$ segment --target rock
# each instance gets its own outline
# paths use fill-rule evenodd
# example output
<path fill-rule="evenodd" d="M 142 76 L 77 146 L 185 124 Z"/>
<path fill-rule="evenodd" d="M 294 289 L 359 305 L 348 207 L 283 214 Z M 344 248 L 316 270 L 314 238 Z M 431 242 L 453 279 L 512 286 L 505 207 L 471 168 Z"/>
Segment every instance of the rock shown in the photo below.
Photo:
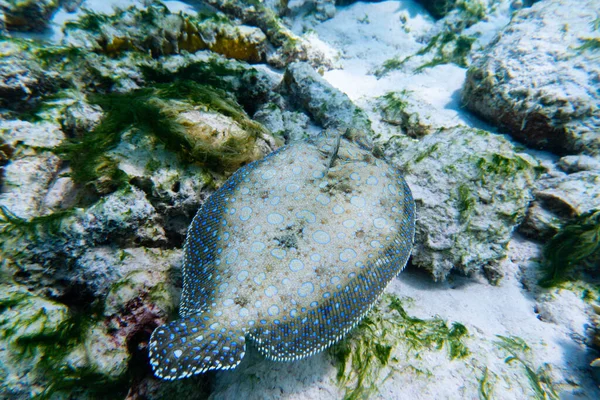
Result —
<path fill-rule="evenodd" d="M 106 296 L 104 313 L 106 317 L 119 313 L 126 303 L 134 299 L 141 292 L 146 293 L 155 287 L 181 278 L 173 278 L 164 274 L 174 274 L 178 277 L 181 255 L 179 250 L 164 250 L 148 248 L 127 248 L 117 249 L 112 246 L 99 246 L 88 249 L 77 261 L 73 273 L 70 278 L 72 282 L 86 286 L 98 297 L 102 298 Z M 163 309 L 167 309 L 172 312 L 178 293 L 172 294 L 166 293 L 160 296 L 167 296 L 168 304 L 159 296 L 155 300 L 159 301 Z"/>
<path fill-rule="evenodd" d="M 315 12 L 316 10 L 315 18 L 321 21 L 325 21 L 334 17 L 336 13 L 335 4 L 336 6 L 336 0 L 314 0 L 315 6 Z"/>
<path fill-rule="evenodd" d="M 324 51 L 312 43 L 310 39 L 296 35 L 282 23 L 278 16 L 278 12 L 274 11 L 268 4 L 256 3 L 250 3 L 240 0 L 206 0 L 207 3 L 226 14 L 239 19 L 245 24 L 258 27 L 264 32 L 273 47 L 267 54 L 267 62 L 276 68 L 285 68 L 288 64 L 298 61 L 305 61 L 316 67 L 322 66 L 330 68 L 334 65 L 333 59 Z"/>
<path fill-rule="evenodd" d="M 73 13 L 77 11 L 85 0 L 64 0 L 61 2 L 61 6 L 65 9 L 65 11 L 69 13 Z"/>
<path fill-rule="evenodd" d="M 65 136 L 59 125 L 49 122 L 44 122 L 34 123 L 18 120 L 4 120 L 0 122 L 0 129 L 4 142 L 9 144 L 13 149 L 22 146 L 20 153 L 24 152 L 28 155 L 33 155 L 34 153 L 26 150 L 29 148 L 41 148 L 46 149 L 56 147 L 64 141 Z"/>
<path fill-rule="evenodd" d="M 148 135 L 137 135 L 132 132 L 127 132 L 122 137 L 121 142 L 111 153 L 118 163 L 120 169 L 128 175 L 132 184 L 141 190 L 145 192 L 147 198 L 158 213 L 166 234 L 170 241 L 175 244 L 182 244 L 190 222 L 197 211 L 204 201 L 213 191 L 214 178 L 203 168 L 192 164 L 182 166 L 176 154 L 166 150 L 164 145 Z"/>
<path fill-rule="evenodd" d="M 534 238 L 540 240 L 545 240 L 549 239 L 557 233 L 562 225 L 565 222 L 565 218 L 543 206 L 540 201 L 533 201 L 527 211 L 526 217 L 523 222 L 519 227 L 519 232 L 530 238 Z"/>
<path fill-rule="evenodd" d="M 113 56 L 129 51 L 151 53 L 153 57 L 178 53 L 185 51 L 193 53 L 199 50 L 208 49 L 228 57 L 251 62 L 262 62 L 266 51 L 266 37 L 260 29 L 253 27 L 236 25 L 225 17 L 205 14 L 194 16 L 182 13 L 173 15 L 163 3 L 153 3 L 142 9 L 134 6 L 118 11 L 113 15 L 99 15 L 88 14 L 78 21 L 67 24 L 65 42 L 71 46 L 84 47 Z M 95 19 L 97 26 L 90 25 L 87 21 Z"/>
<path fill-rule="evenodd" d="M 41 94 L 51 91 L 55 85 L 56 74 L 50 70 L 45 71 L 32 54 L 31 50 L 34 46 L 27 42 L 19 42 L 15 40 L 5 39 L 0 40 L 0 73 L 0 107 L 4 107 L 12 109 L 18 109 L 24 106 L 30 100 Z"/>
<path fill-rule="evenodd" d="M 196 110 L 179 113 L 179 121 L 185 128 L 184 136 L 191 146 L 193 154 L 198 160 L 204 160 L 207 165 L 211 165 L 216 169 L 225 169 L 233 172 L 243 165 L 261 158 L 270 152 L 268 144 L 264 147 L 257 143 L 256 132 L 244 127 L 232 118 L 217 112 Z"/>
<path fill-rule="evenodd" d="M 82 238 L 89 244 L 120 243 L 127 246 L 143 244 L 157 246 L 166 242 L 164 231 L 158 221 L 158 215 L 155 209 L 147 199 L 145 193 L 135 187 L 127 187 L 103 198 L 87 210 L 81 219 L 76 222 L 80 226 L 73 230 L 83 232 Z"/>
<path fill-rule="evenodd" d="M 215 29 L 214 42 L 209 44 L 210 50 L 223 55 L 229 58 L 245 61 L 258 63 L 264 60 L 266 56 L 266 36 L 260 29 L 248 26 L 226 26 L 219 29 Z"/>
<path fill-rule="evenodd" d="M 600 171 L 600 159 L 582 155 L 577 156 L 566 156 L 559 159 L 557 163 L 558 167 L 567 173 L 571 173 L 585 171 Z"/>
<path fill-rule="evenodd" d="M 331 129 L 345 131 L 350 128 L 357 136 L 351 138 L 367 148 L 372 148 L 372 140 L 373 132 L 370 121 L 365 112 L 351 102 L 348 96 L 332 86 L 323 78 L 307 63 L 298 63 L 289 64 L 284 74 L 283 89 L 293 103 L 306 111 L 318 123 L 326 129 Z"/>
<path fill-rule="evenodd" d="M 46 209 L 51 212 L 70 209 L 76 206 L 78 199 L 79 191 L 76 185 L 70 177 L 66 176 L 59 176 L 49 187 L 48 191 L 43 201 L 42 206 L 45 214 Z M 68 175 L 70 171 L 66 170 L 63 174 Z"/>
<path fill-rule="evenodd" d="M 46 150 L 60 144 L 64 139 L 64 134 L 58 125 L 46 122 L 33 123 L 16 120 L 6 121 L 0 121 L 0 131 L 4 142 L 3 146 L 11 157 L 10 163 L 4 160 L 3 173 L 3 183 L 0 187 L 0 206 L 6 207 L 11 213 L 20 218 L 28 219 L 40 215 L 43 211 L 43 203 L 48 189 L 55 177 L 61 164 L 59 157 Z"/>
<path fill-rule="evenodd" d="M 4 167 L 4 181 L 0 193 L 0 205 L 5 207 L 18 217 L 23 218 L 30 218 L 39 215 L 41 212 L 43 201 L 49 186 L 57 172 L 60 164 L 60 159 L 55 155 L 49 152 L 45 152 L 39 155 L 20 158 L 12 161 Z"/>
<path fill-rule="evenodd" d="M 45 294 L 63 298 L 77 288 L 76 296 L 95 298 L 102 295 L 113 280 L 120 277 L 114 265 L 119 265 L 118 260 L 107 258 L 94 250 L 96 246 L 105 245 L 125 247 L 144 245 L 157 247 L 165 245 L 167 241 L 159 216 L 142 191 L 134 187 L 128 187 L 105 197 L 86 210 L 80 209 L 49 214 L 29 219 L 3 214 L 0 220 L 2 239 L 0 253 L 12 266 L 16 261 L 19 267 L 12 272 L 17 275 L 20 282 Z M 7 212 L 13 211 L 7 208 Z"/>
<path fill-rule="evenodd" d="M 410 91 L 405 90 L 400 92 L 390 92 L 378 98 L 378 103 L 381 110 L 382 117 L 382 121 L 392 125 L 398 126 L 409 136 L 417 138 L 433 133 L 439 130 L 464 124 L 460 117 L 454 110 L 442 109 L 431 104 L 417 94 Z"/>
<path fill-rule="evenodd" d="M 592 171 L 586 170 L 569 174 L 561 174 L 554 176 L 546 176 L 539 180 L 534 191 L 535 200 L 529 209 L 525 220 L 519 231 L 531 238 L 539 240 L 548 239 L 557 233 L 563 225 L 584 214 L 600 207 L 600 171 L 596 170 Z M 569 162 L 562 159 L 566 169 L 571 168 Z M 581 163 L 586 163 L 585 158 Z M 577 163 L 576 159 L 571 161 Z"/>
<path fill-rule="evenodd" d="M 0 34 L 4 36 L 6 36 L 8 33 L 7 28 L 6 30 L 5 15 L 3 10 L 1 6 L 0 9 Z"/>
<path fill-rule="evenodd" d="M 14 153 L 14 148 L 9 144 L 4 142 L 4 140 L 0 137 L 0 188 L 2 187 L 4 176 L 4 167 L 9 161 Z"/>
<path fill-rule="evenodd" d="M 82 100 L 69 105 L 65 109 L 61 120 L 62 130 L 71 136 L 81 136 L 97 127 L 103 116 L 102 110 L 99 106 L 90 104 Z"/>
<path fill-rule="evenodd" d="M 549 209 L 558 211 L 565 216 L 579 216 L 596 208 L 600 208 L 600 172 L 594 171 L 583 171 L 557 177 L 550 177 L 546 179 L 541 179 L 538 181 L 537 188 L 534 193 L 536 198 L 542 201 Z"/>
<path fill-rule="evenodd" d="M 207 51 L 199 51 L 193 54 L 187 54 L 172 56 L 167 59 L 155 60 L 142 66 L 147 70 L 146 75 L 159 82 L 170 82 L 176 79 L 187 79 L 199 82 L 204 82 L 235 96 L 238 102 L 249 113 L 253 113 L 265 103 L 278 101 L 280 96 L 276 91 L 276 86 L 281 82 L 281 75 L 269 69 L 251 65 L 231 59 L 227 59 L 220 55 Z"/>
<path fill-rule="evenodd" d="M 570 331 L 572 335 L 577 336 L 578 340 L 582 342 L 585 337 L 585 330 L 589 320 L 585 310 L 590 306 L 578 294 L 568 290 L 562 290 L 552 294 L 545 294 L 538 297 L 536 305 L 538 315 L 540 320 L 556 324 L 559 323 Z"/>
<path fill-rule="evenodd" d="M 144 350 L 151 332 L 174 312 L 179 297 L 181 252 L 139 248 L 119 249 L 105 247 L 96 249 L 96 253 L 111 261 L 111 265 L 96 265 L 96 270 L 103 269 L 111 275 L 105 290 L 97 292 L 102 306 L 94 308 L 80 302 L 76 305 L 77 313 L 72 312 L 64 305 L 30 294 L 23 286 L 0 283 L 0 375 L 8 385 L 2 385 L 0 392 L 3 398 L 29 398 L 42 392 L 45 396 L 75 395 L 79 398 L 98 398 L 96 394 L 109 392 L 122 393 L 127 387 L 130 362 L 144 364 Z"/>
<path fill-rule="evenodd" d="M 287 143 L 305 138 L 307 134 L 309 119 L 305 114 L 299 112 L 287 111 L 282 111 L 275 103 L 269 103 L 254 114 L 253 118 L 262 124 L 274 135 L 284 137 Z"/>
<path fill-rule="evenodd" d="M 596 89 L 600 66 L 596 60 L 596 51 L 592 48 L 599 39 L 593 23 L 600 12 L 600 4 L 596 1 L 550 0 L 537 3 L 531 7 L 517 12 L 511 22 L 482 53 L 474 56 L 474 61 L 468 72 L 462 95 L 463 103 L 467 108 L 481 117 L 508 130 L 510 134 L 529 145 L 561 154 L 583 153 L 590 155 L 600 154 L 600 110 L 597 106 L 600 100 L 600 95 Z M 579 12 L 573 13 L 575 7 Z"/>
<path fill-rule="evenodd" d="M 0 386 L 0 397 L 10 399 L 24 399 L 39 395 L 43 390 L 44 376 L 40 371 L 54 354 L 48 343 L 52 343 L 52 338 L 57 336 L 60 331 L 66 329 L 70 316 L 68 309 L 65 305 L 33 295 L 27 291 L 25 287 L 9 282 L 2 281 L 0 285 L 0 377 L 4 383 Z"/>
<path fill-rule="evenodd" d="M 537 162 L 531 157 L 523 153 L 517 153 L 509 142 L 501 136 L 491 134 L 485 131 L 459 127 L 428 135 L 418 142 L 396 150 L 393 142 L 383 145 L 386 155 L 403 171 L 417 205 L 416 237 L 412 257 L 412 263 L 429 271 L 436 280 L 445 279 L 452 270 L 466 274 L 483 271 L 491 282 L 498 281 L 502 274 L 499 261 L 506 255 L 508 242 L 512 232 L 523 219 L 528 204 L 532 197 L 531 192 Z"/>
<path fill-rule="evenodd" d="M 0 2 L 0 6 L 5 15 L 4 19 L 8 30 L 21 31 L 29 31 L 40 32 L 47 28 L 50 20 L 54 13 L 58 8 L 59 4 L 58 0 L 9 0 Z"/>
<path fill-rule="evenodd" d="M 103 261 L 94 268 L 99 271 L 113 271 L 114 275 L 109 279 L 110 289 L 104 301 L 103 317 L 86 332 L 85 346 L 90 356 L 90 366 L 107 378 L 118 379 L 127 372 L 130 359 L 145 348 L 148 339 L 154 328 L 163 323 L 175 310 L 180 294 L 181 277 L 179 271 L 181 260 L 181 252 L 139 248 L 122 249 L 98 248 L 95 253 L 114 261 L 113 265 L 103 265 Z M 94 269 L 91 262 L 87 267 Z"/>
<path fill-rule="evenodd" d="M 457 0 L 417 0 L 418 3 L 422 4 L 425 9 L 436 19 L 440 19 L 444 17 L 451 11 L 456 7 Z"/>

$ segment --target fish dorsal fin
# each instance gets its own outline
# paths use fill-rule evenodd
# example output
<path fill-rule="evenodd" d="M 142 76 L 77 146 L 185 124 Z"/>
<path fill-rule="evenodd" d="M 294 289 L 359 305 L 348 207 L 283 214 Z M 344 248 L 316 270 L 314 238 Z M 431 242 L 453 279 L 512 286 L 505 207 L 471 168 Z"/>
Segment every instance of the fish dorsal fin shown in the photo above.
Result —
<path fill-rule="evenodd" d="M 211 370 L 221 370 L 234 368 L 240 363 L 246 352 L 245 332 L 240 329 L 223 329 L 222 324 L 210 320 L 207 314 L 203 313 L 191 315 L 161 326 L 154 331 L 149 342 L 149 349 L 150 363 L 156 376 L 163 379 L 172 380 L 184 378 Z"/>
<path fill-rule="evenodd" d="M 223 221 L 223 210 L 226 204 L 227 197 L 231 196 L 239 182 L 246 177 L 251 170 L 255 167 L 257 163 L 251 163 L 237 171 L 224 185 L 221 189 L 209 197 L 195 217 L 189 227 L 184 248 L 183 277 L 183 293 L 180 308 L 180 316 L 184 317 L 202 311 L 208 311 L 210 293 L 214 290 L 215 282 L 212 278 L 216 273 L 217 250 L 219 237 L 219 230 Z"/>

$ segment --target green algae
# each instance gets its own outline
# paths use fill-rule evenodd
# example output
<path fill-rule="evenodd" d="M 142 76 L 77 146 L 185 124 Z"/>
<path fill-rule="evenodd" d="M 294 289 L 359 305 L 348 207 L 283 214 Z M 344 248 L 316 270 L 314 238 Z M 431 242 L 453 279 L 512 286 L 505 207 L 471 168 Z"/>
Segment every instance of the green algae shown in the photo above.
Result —
<path fill-rule="evenodd" d="M 490 372 L 488 368 L 485 366 L 483 374 L 479 381 L 478 391 L 480 400 L 491 400 L 494 386 L 490 379 L 494 376 L 493 372 Z"/>
<path fill-rule="evenodd" d="M 575 49 L 576 50 L 580 52 L 585 51 L 596 51 L 600 50 L 600 38 L 588 38 L 584 39 L 580 39 L 585 43 Z"/>
<path fill-rule="evenodd" d="M 475 210 L 475 208 L 477 201 L 471 190 L 468 185 L 463 184 L 459 186 L 457 191 L 458 195 L 458 207 L 461 223 L 467 223 Z"/>
<path fill-rule="evenodd" d="M 356 329 L 345 339 L 332 347 L 329 351 L 337 367 L 337 379 L 339 384 L 346 388 L 345 399 L 368 398 L 376 392 L 378 386 L 393 373 L 399 360 L 394 357 L 395 350 L 401 345 L 407 349 L 406 356 L 407 360 L 413 357 L 420 358 L 422 352 L 435 350 L 440 351 L 445 347 L 450 360 L 465 357 L 470 353 L 464 342 L 468 334 L 466 327 L 459 323 L 454 323 L 449 327 L 447 323 L 439 318 L 425 320 L 409 316 L 398 297 L 388 294 L 384 294 L 379 304 L 361 322 Z M 381 378 L 387 372 L 387 377 Z"/>
<path fill-rule="evenodd" d="M 433 57 L 431 60 L 415 68 L 414 72 L 419 73 L 428 68 L 451 63 L 464 68 L 468 67 L 468 56 L 477 37 L 471 36 L 461 35 L 451 31 L 444 31 L 432 37 L 429 43 L 425 47 L 414 54 L 400 59 L 396 57 L 387 60 L 373 73 L 377 78 L 381 78 L 390 72 L 401 68 L 412 58 L 418 56 L 423 56 L 432 53 Z"/>
<path fill-rule="evenodd" d="M 504 178 L 514 176 L 516 173 L 529 170 L 533 167 L 527 160 L 517 154 L 511 157 L 497 153 L 493 153 L 493 154 L 475 159 L 476 165 L 480 172 L 480 178 L 485 183 L 489 178 L 500 177 Z"/>
<path fill-rule="evenodd" d="M 549 366 L 546 364 L 535 370 L 529 359 L 530 348 L 523 339 L 515 336 L 505 336 L 497 335 L 499 340 L 494 342 L 497 347 L 505 351 L 508 355 L 505 359 L 505 364 L 517 364 L 521 366 L 528 380 L 535 399 L 542 400 L 558 400 L 559 397 L 550 378 L 548 371 Z"/>
<path fill-rule="evenodd" d="M 378 99 L 382 106 L 382 111 L 384 115 L 383 121 L 389 123 L 396 125 L 401 125 L 403 120 L 405 111 L 408 106 L 408 102 L 405 97 L 411 92 L 405 89 L 399 92 L 388 92 L 384 95 L 379 97 Z"/>
<path fill-rule="evenodd" d="M 270 95 L 270 85 L 264 83 L 265 77 L 255 69 L 235 60 L 230 60 L 214 54 L 206 60 L 196 61 L 175 71 L 164 67 L 160 63 L 149 65 L 139 65 L 144 76 L 144 80 L 150 83 L 172 83 L 176 81 L 195 81 L 235 95 L 237 101 L 251 114 L 256 111 L 259 104 L 264 103 Z"/>
<path fill-rule="evenodd" d="M 41 379 L 43 390 L 36 394 L 32 393 L 33 399 L 48 399 L 85 392 L 94 394 L 95 398 L 114 398 L 115 393 L 125 394 L 123 380 L 110 379 L 88 366 L 73 366 L 68 359 L 70 354 L 78 348 L 85 341 L 85 333 L 102 312 L 96 304 L 78 310 L 68 309 L 65 305 L 49 301 L 14 286 L 2 285 L 3 296 L 0 300 L 0 334 L 8 344 L 7 348 L 15 362 L 32 365 L 27 374 L 34 379 Z"/>
<path fill-rule="evenodd" d="M 182 80 L 124 93 L 97 94 L 88 97 L 91 104 L 100 106 L 104 112 L 104 117 L 94 130 L 80 137 L 71 138 L 53 150 L 65 160 L 69 161 L 72 181 L 91 190 L 93 194 L 100 195 L 113 192 L 128 185 L 129 178 L 119 167 L 117 159 L 107 154 L 120 143 L 122 134 L 131 129 L 137 134 L 153 136 L 187 163 L 198 163 L 218 171 L 228 170 L 237 167 L 259 135 L 266 132 L 262 125 L 250 120 L 236 101 L 224 91 L 208 86 L 185 80 Z M 202 147 L 202 143 L 191 141 L 184 125 L 176 116 L 179 112 L 198 108 L 221 114 L 233 119 L 248 135 L 240 139 L 234 137 L 227 140 L 221 148 Z"/>
<path fill-rule="evenodd" d="M 435 143 L 424 151 L 417 155 L 414 160 L 413 163 L 418 163 L 429 157 L 438 151 L 440 147 L 440 143 Z"/>
<path fill-rule="evenodd" d="M 419 73 L 428 68 L 451 63 L 464 68 L 468 67 L 468 56 L 477 37 L 470 35 L 462 35 L 464 30 L 485 18 L 488 10 L 484 2 L 477 0 L 439 0 L 431 2 L 427 2 L 426 7 L 436 18 L 440 18 L 456 8 L 460 16 L 459 20 L 445 23 L 441 32 L 431 38 L 428 44 L 416 53 L 402 58 L 394 57 L 387 60 L 373 73 L 379 78 L 394 70 L 402 68 L 406 62 L 417 56 L 432 54 L 433 58 L 429 61 L 415 68 L 414 72 Z M 495 8 L 492 3 L 491 9 Z"/>
<path fill-rule="evenodd" d="M 51 214 L 30 218 L 28 219 L 17 216 L 4 206 L 0 206 L 0 239 L 2 239 L 2 243 L 0 247 L 3 253 L 12 255 L 17 258 L 27 252 L 27 248 L 18 243 L 39 243 L 48 239 L 59 235 L 63 226 L 63 221 L 74 214 L 74 210 L 70 210 L 58 211 Z"/>
<path fill-rule="evenodd" d="M 592 210 L 580 216 L 564 226 L 560 230 L 544 247 L 544 261 L 542 265 L 543 277 L 539 282 L 541 286 L 546 287 L 555 286 L 573 278 L 572 274 L 576 274 L 575 267 L 580 266 L 591 268 L 600 261 L 600 210 Z"/>

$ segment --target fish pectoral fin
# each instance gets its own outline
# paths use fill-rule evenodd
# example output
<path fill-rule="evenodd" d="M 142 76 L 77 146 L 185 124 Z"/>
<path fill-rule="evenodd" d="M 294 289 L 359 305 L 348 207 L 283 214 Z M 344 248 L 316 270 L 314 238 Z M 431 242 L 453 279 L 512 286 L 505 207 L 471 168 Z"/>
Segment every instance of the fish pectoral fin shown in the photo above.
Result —
<path fill-rule="evenodd" d="M 204 319 L 206 315 L 202 313 L 188 316 L 156 328 L 152 334 L 149 343 L 149 349 L 150 363 L 156 376 L 163 379 L 172 380 L 184 378 L 211 370 L 222 370 L 235 368 L 241 361 L 245 354 L 246 349 L 244 332 L 240 330 L 222 329 L 222 325 Z"/>

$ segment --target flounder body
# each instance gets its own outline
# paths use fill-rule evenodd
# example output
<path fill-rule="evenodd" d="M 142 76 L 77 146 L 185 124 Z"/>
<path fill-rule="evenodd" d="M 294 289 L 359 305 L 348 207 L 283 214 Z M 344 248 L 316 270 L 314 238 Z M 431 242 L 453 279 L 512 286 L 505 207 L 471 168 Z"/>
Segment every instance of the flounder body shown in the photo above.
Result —
<path fill-rule="evenodd" d="M 348 141 L 323 137 L 318 139 L 301 141 L 282 148 L 266 157 L 239 170 L 206 201 L 193 220 L 186 239 L 180 319 L 159 327 L 153 332 L 149 345 L 151 364 L 157 377 L 168 379 L 178 379 L 216 369 L 231 369 L 239 364 L 246 351 L 246 340 L 252 341 L 263 355 L 274 360 L 283 361 L 300 359 L 321 351 L 340 339 L 364 317 L 389 283 L 405 266 L 412 246 L 415 219 L 414 202 L 407 184 L 395 169 L 366 150 Z"/>

